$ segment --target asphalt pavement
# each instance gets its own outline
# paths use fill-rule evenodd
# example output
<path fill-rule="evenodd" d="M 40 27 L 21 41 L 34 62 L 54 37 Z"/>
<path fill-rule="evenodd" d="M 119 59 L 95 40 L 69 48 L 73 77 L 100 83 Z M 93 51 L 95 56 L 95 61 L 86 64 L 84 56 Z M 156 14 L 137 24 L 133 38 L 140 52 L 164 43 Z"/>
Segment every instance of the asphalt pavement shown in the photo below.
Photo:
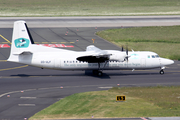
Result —
<path fill-rule="evenodd" d="M 103 77 L 98 77 L 91 74 L 93 73 L 86 73 L 86 75 L 84 71 L 60 71 L 44 69 L 29 66 L 16 63 L 6 62 L 5 60 L 9 57 L 10 48 L 0 48 L 0 114 L 0 120 L 22 120 L 30 117 L 39 111 L 47 107 L 57 101 L 67 96 L 77 93 L 89 91 L 93 91 L 106 90 L 113 87 L 117 87 L 117 83 L 121 85 L 118 87 L 128 86 L 126 87 L 149 86 L 154 86 L 161 85 L 165 86 L 180 85 L 180 61 L 175 61 L 175 63 L 167 68 L 164 75 L 159 75 L 159 69 L 148 70 L 142 71 L 122 71 L 118 70 L 108 71 L 104 71 Z M 82 51 L 86 49 L 86 46 L 93 44 L 101 49 L 108 49 L 119 50 L 120 48 L 102 39 L 95 35 L 95 31 L 98 31 L 115 27 L 100 27 L 93 26 L 89 27 L 51 27 L 35 28 L 31 27 L 30 30 L 36 44 L 62 44 L 66 46 L 74 46 L 72 47 L 61 47 L 61 49 L 66 49 L 78 51 Z M 12 35 L 12 28 L 0 28 L 0 44 L 6 44 L 11 45 L 7 41 L 11 41 Z M 148 119 L 154 120 L 162 118 L 143 118 L 143 115 L 142 118 L 108 118 L 108 120 L 136 120 Z M 36 22 L 35 18 L 31 23 Z M 10 24 L 13 21 L 9 20 Z M 94 44 L 92 39 L 95 39 Z M 177 119 L 175 118 L 168 118 L 171 119 Z"/>

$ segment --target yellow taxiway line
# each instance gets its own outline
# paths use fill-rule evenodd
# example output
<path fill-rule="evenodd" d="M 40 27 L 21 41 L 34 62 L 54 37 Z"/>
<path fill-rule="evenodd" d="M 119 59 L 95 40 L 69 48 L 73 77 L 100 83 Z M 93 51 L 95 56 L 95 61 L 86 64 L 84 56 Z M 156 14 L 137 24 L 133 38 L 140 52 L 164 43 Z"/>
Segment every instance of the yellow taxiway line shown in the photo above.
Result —
<path fill-rule="evenodd" d="M 16 69 L 27 67 L 29 65 L 23 65 L 25 66 L 14 67 L 12 68 L 0 69 L 0 71 L 3 71 Z"/>
<path fill-rule="evenodd" d="M 11 42 L 3 36 L 0 34 L 0 37 L 4 39 L 6 41 L 11 44 Z"/>
<path fill-rule="evenodd" d="M 7 62 L 7 60 L 0 60 L 0 62 Z"/>

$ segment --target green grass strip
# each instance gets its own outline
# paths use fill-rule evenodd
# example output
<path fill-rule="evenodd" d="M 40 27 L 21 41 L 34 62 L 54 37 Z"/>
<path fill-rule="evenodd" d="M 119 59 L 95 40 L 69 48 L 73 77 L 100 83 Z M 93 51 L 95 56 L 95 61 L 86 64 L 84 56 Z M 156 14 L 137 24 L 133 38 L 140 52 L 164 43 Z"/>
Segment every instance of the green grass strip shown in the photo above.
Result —
<path fill-rule="evenodd" d="M 129 28 L 111 29 L 97 32 L 96 34 L 101 37 L 121 47 L 121 46 L 125 46 L 128 45 L 128 47 L 130 50 L 132 49 L 136 51 L 151 51 L 155 52 L 161 56 L 162 57 L 163 57 L 176 60 L 180 60 L 180 33 L 180 26 L 166 26 L 162 27 L 139 27 Z"/>
<path fill-rule="evenodd" d="M 0 0 L 0 16 L 93 16 L 116 15 L 114 16 L 125 15 L 179 15 L 180 13 L 180 1 L 178 0 L 126 0 Z"/>
<path fill-rule="evenodd" d="M 63 99 L 34 115 L 34 116 L 30 118 L 30 120 L 43 119 L 52 119 L 75 118 L 91 118 L 93 114 L 94 118 L 120 117 L 159 117 L 176 116 L 180 116 L 180 86 L 174 87 L 163 87 L 159 86 L 157 87 L 133 87 L 113 88 L 111 89 L 106 91 L 102 91 L 90 92 L 74 94 Z M 116 95 L 126 95 L 126 101 L 124 102 L 116 102 Z"/>

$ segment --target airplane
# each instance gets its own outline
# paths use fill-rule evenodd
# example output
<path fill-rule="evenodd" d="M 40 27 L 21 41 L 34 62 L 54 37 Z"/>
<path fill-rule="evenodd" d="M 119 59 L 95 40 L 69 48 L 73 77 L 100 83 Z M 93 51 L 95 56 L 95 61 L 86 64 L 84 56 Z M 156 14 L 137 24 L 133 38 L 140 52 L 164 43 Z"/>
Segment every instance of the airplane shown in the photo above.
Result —
<path fill-rule="evenodd" d="M 126 51 L 122 50 L 102 50 L 92 45 L 87 46 L 86 51 L 75 51 L 62 49 L 54 48 L 38 45 L 35 44 L 27 25 L 26 22 L 21 20 L 22 21 L 18 21 L 14 22 L 12 41 L 10 55 L 7 61 L 25 64 L 32 66 L 38 67 L 44 69 L 44 68 L 48 69 L 63 70 L 90 70 L 95 74 L 99 76 L 103 76 L 103 70 L 142 70 L 147 69 L 160 68 L 160 74 L 164 74 L 164 72 L 165 66 L 170 65 L 174 63 L 174 61 L 169 59 L 159 57 L 157 53 L 146 51 L 133 51 L 133 49 L 130 53 L 126 48 Z"/>

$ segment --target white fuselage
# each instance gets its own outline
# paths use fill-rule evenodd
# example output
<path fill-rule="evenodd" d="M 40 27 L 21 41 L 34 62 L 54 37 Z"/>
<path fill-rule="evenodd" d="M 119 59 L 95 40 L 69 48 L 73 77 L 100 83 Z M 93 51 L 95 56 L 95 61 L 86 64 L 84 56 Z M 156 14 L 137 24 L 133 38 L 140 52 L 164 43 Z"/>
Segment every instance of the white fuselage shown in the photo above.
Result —
<path fill-rule="evenodd" d="M 26 64 L 42 68 L 54 69 L 59 70 L 98 70 L 98 63 L 91 63 L 80 61 L 79 61 L 76 59 L 77 57 L 87 55 L 92 53 L 87 51 L 80 52 L 72 51 L 68 51 L 64 50 L 56 49 L 56 51 L 50 52 L 40 51 L 42 52 L 35 52 L 32 54 L 27 54 L 19 55 L 18 58 L 19 60 L 16 62 Z M 103 68 L 103 70 L 112 70 L 131 69 L 145 69 L 160 68 L 171 63 L 172 63 L 172 61 L 167 59 L 158 57 L 158 55 L 156 53 L 152 52 L 129 52 L 129 57 L 128 61 L 121 61 L 109 60 L 105 66 L 104 68 L 104 64 L 106 63 L 100 63 L 100 69 Z M 115 58 L 119 52 L 119 54 L 125 53 L 124 52 L 113 50 L 104 50 L 112 54 L 113 58 Z M 42 48 L 43 50 L 43 45 Z"/>
<path fill-rule="evenodd" d="M 168 59 L 162 58 L 159 57 L 156 53 L 152 52 L 148 52 L 144 51 L 140 52 L 127 52 L 129 51 L 124 52 L 115 50 L 102 50 L 98 48 L 93 45 L 87 46 L 86 51 L 79 52 L 61 49 L 47 47 L 34 44 L 34 42 L 29 30 L 25 21 L 16 21 L 15 23 L 14 21 L 14 26 L 12 40 L 10 55 L 7 61 L 20 63 L 38 67 L 43 68 L 62 70 L 98 70 L 98 74 L 102 74 L 101 70 L 110 70 L 133 69 L 144 69 L 161 68 L 161 74 L 165 73 L 162 71 L 165 67 L 165 65 L 169 65 L 174 63 L 174 61 Z"/>

